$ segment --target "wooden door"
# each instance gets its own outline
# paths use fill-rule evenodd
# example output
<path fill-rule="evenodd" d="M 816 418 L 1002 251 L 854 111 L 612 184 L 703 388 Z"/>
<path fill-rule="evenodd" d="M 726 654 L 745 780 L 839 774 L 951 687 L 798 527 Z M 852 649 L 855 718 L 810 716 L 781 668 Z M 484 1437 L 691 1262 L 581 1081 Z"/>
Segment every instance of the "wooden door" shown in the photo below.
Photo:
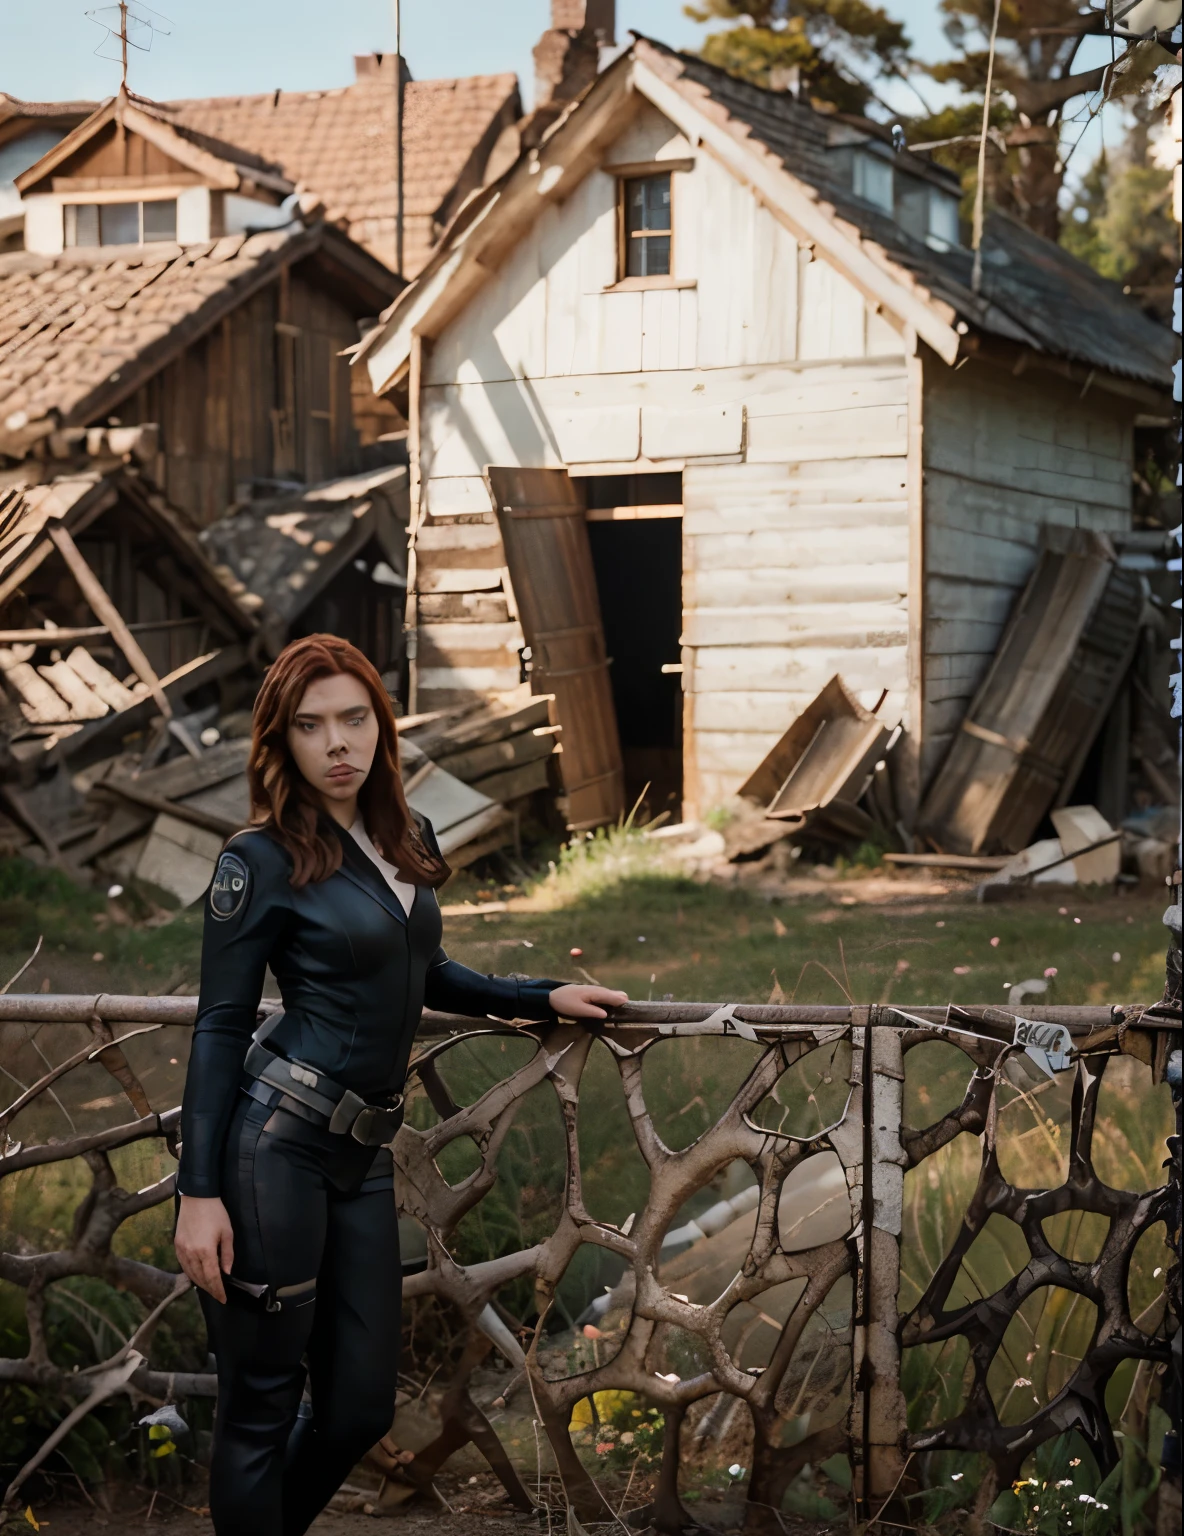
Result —
<path fill-rule="evenodd" d="M 582 499 L 565 470 L 488 468 L 487 479 L 499 521 L 514 595 L 526 640 L 532 651 L 532 691 L 555 695 L 556 722 L 562 727 L 560 764 L 568 803 L 568 826 L 577 831 L 615 821 L 624 813 L 622 761 L 609 677 L 602 622 Z"/>

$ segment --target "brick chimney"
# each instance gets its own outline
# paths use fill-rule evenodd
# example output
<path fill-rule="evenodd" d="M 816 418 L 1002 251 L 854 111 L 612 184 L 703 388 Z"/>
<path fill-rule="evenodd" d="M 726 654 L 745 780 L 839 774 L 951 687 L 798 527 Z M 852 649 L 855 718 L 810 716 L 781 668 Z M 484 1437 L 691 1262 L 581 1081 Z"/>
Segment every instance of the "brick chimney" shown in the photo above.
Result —
<path fill-rule="evenodd" d="M 373 52 L 366 54 L 354 54 L 355 82 L 384 74 L 393 80 L 393 69 L 394 53 Z M 405 57 L 401 62 L 404 84 L 412 79 Z"/>
<path fill-rule="evenodd" d="M 543 110 L 553 119 L 564 102 L 575 99 L 594 79 L 598 70 L 599 47 L 615 43 L 615 0 L 551 0 L 551 27 L 541 37 L 533 52 L 535 67 L 535 114 Z"/>

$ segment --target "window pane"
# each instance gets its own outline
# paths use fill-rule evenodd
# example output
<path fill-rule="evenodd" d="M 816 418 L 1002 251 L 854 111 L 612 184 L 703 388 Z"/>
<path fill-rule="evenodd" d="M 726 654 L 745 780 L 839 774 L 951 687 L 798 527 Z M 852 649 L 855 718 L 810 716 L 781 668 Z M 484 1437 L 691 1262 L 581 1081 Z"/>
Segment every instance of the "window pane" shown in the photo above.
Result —
<path fill-rule="evenodd" d="M 140 244 L 140 204 L 134 203 L 100 205 L 101 244 L 106 245 Z"/>
<path fill-rule="evenodd" d="M 893 182 L 893 169 L 890 163 L 866 152 L 860 152 L 855 155 L 854 174 L 854 192 L 860 197 L 889 214 L 894 213 Z"/>
<path fill-rule="evenodd" d="M 175 199 L 145 202 L 143 207 L 144 241 L 171 241 L 176 239 L 176 212 L 177 206 Z"/>
<path fill-rule="evenodd" d="M 651 231 L 670 233 L 670 177 L 669 173 L 633 179 L 626 182 L 626 235 Z"/>
<path fill-rule="evenodd" d="M 922 241 L 930 234 L 930 205 L 931 187 L 920 179 L 906 173 L 896 176 L 896 217 L 902 228 L 911 235 Z"/>
<path fill-rule="evenodd" d="M 626 276 L 645 276 L 670 275 L 670 235 L 649 236 L 633 236 L 628 243 L 626 253 L 627 259 Z"/>
<path fill-rule="evenodd" d="M 931 189 L 929 209 L 929 235 L 949 245 L 954 246 L 959 245 L 959 207 L 956 197 Z"/>
<path fill-rule="evenodd" d="M 82 247 L 99 245 L 99 232 L 98 209 L 97 205 L 65 205 L 65 245 Z"/>

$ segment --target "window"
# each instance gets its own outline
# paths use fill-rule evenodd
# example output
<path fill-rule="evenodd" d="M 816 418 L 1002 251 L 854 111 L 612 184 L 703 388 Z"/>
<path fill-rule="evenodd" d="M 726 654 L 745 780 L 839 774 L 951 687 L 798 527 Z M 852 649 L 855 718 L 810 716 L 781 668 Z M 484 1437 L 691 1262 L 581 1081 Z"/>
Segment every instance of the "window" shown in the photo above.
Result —
<path fill-rule="evenodd" d="M 894 177 L 892 164 L 877 156 L 864 151 L 857 151 L 853 158 L 853 188 L 855 195 L 874 205 L 890 215 L 894 214 Z"/>
<path fill-rule="evenodd" d="M 930 244 L 939 244 L 942 248 L 957 246 L 960 240 L 959 219 L 959 202 L 955 196 L 930 188 L 929 200 L 928 236 Z"/>
<path fill-rule="evenodd" d="M 87 204 L 66 204 L 65 209 L 65 244 L 69 247 L 82 247 L 102 245 L 127 245 L 176 240 L 176 199 L 142 202 Z"/>
<path fill-rule="evenodd" d="M 671 174 L 661 173 L 622 180 L 623 240 L 622 277 L 668 276 L 671 270 Z"/>

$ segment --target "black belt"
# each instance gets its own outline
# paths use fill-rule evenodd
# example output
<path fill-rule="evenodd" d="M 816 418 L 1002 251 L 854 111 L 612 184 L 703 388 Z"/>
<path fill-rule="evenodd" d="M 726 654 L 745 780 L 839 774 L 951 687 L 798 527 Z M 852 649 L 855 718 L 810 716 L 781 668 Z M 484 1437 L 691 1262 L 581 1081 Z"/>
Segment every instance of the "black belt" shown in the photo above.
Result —
<path fill-rule="evenodd" d="M 243 1088 L 250 1096 L 271 1107 L 280 1107 L 326 1129 L 332 1134 L 347 1134 L 364 1146 L 385 1146 L 393 1139 L 403 1122 L 403 1095 L 397 1094 L 390 1106 L 370 1105 L 357 1094 L 303 1063 L 287 1061 L 254 1040 L 245 1058 Z"/>

